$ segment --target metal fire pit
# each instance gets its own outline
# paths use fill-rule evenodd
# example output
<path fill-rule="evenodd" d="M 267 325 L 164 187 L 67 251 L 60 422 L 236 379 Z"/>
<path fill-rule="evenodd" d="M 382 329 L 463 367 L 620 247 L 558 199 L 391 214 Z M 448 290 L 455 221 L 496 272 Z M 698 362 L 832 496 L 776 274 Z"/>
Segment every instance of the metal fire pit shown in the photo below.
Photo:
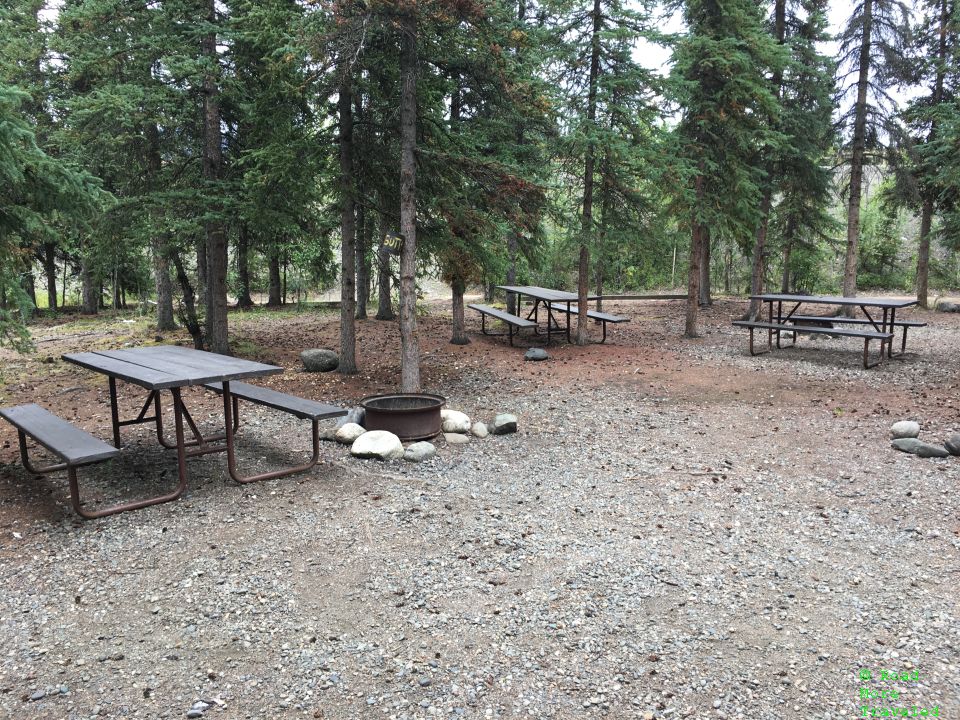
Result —
<path fill-rule="evenodd" d="M 403 441 L 422 440 L 434 437 L 441 432 L 441 409 L 447 400 L 443 396 L 425 393 L 392 393 L 366 397 L 359 403 L 365 410 L 364 426 L 368 430 L 384 430 L 392 432 Z"/>

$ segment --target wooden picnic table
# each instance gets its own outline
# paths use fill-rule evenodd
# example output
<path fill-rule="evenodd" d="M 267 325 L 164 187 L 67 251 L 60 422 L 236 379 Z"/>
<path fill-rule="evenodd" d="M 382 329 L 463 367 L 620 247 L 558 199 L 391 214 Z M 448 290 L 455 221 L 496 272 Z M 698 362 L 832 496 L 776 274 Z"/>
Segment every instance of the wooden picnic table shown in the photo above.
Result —
<path fill-rule="evenodd" d="M 175 499 L 185 491 L 188 481 L 186 458 L 217 452 L 227 452 L 230 475 L 241 482 L 275 476 L 271 473 L 251 478 L 239 478 L 235 472 L 234 434 L 237 428 L 236 401 L 230 390 L 231 381 L 277 374 L 284 370 L 280 367 L 218 354 L 170 345 L 116 350 L 107 350 L 65 354 L 62 359 L 92 371 L 107 375 L 109 383 L 114 446 L 121 447 L 120 427 L 154 422 L 159 443 L 165 447 L 177 450 L 179 482 L 176 488 L 168 494 L 119 506 L 116 511 L 134 509 Z M 183 402 L 181 390 L 185 387 L 202 385 L 221 382 L 225 425 L 223 433 L 208 437 L 203 436 Z M 117 400 L 117 379 L 145 388 L 149 392 L 136 418 L 121 420 Z M 175 443 L 165 440 L 161 410 L 161 391 L 168 391 L 172 394 L 175 429 Z M 188 441 L 185 436 L 184 420 L 193 434 L 193 440 Z M 146 415 L 153 407 L 153 416 Z"/>
<path fill-rule="evenodd" d="M 903 330 L 903 341 L 900 355 L 905 352 L 907 327 L 924 325 L 924 323 L 907 323 L 896 320 L 896 310 L 917 305 L 917 300 L 869 297 L 849 297 L 830 295 L 806 295 L 771 293 L 750 295 L 751 300 L 759 300 L 767 305 L 767 321 L 735 321 L 735 325 L 748 328 L 751 334 L 751 354 L 761 354 L 753 350 L 753 333 L 755 329 L 768 330 L 768 350 L 772 348 L 772 342 L 775 335 L 777 348 L 781 348 L 781 332 L 791 332 L 795 344 L 797 330 L 864 338 L 864 367 L 874 367 L 868 361 L 869 342 L 875 339 L 880 341 L 880 362 L 885 357 L 894 357 L 892 350 L 894 332 L 897 327 Z M 841 317 L 803 315 L 797 311 L 804 305 L 830 305 L 842 307 L 858 307 L 866 319 L 847 321 Z M 838 323 L 850 322 L 862 325 L 864 330 L 826 327 L 832 320 Z M 880 316 L 874 317 L 871 313 L 881 312 Z"/>

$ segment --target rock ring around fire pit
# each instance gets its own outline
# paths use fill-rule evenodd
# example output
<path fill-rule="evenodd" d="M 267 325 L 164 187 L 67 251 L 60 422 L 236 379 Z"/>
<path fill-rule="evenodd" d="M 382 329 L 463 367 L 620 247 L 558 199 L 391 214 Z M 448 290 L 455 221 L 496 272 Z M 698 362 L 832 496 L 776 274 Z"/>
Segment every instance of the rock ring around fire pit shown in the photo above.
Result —
<path fill-rule="evenodd" d="M 440 395 L 425 393 L 393 393 L 370 396 L 362 399 L 360 405 L 365 409 L 365 419 L 364 423 L 366 430 L 386 430 L 395 434 L 403 441 L 425 440 L 435 436 L 441 432 L 441 408 L 446 404 L 446 399 Z"/>

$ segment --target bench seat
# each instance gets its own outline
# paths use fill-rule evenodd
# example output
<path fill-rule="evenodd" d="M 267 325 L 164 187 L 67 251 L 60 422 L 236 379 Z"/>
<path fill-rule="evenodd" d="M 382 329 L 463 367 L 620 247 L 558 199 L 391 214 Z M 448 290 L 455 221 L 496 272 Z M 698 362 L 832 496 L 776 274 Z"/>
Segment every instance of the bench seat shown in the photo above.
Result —
<path fill-rule="evenodd" d="M 629 322 L 630 318 L 594 310 L 587 310 L 587 316 L 591 319 L 606 323 L 608 322 L 615 323 Z M 565 304 L 549 303 L 552 310 L 576 315 L 580 312 L 574 307 L 569 307 Z"/>
<path fill-rule="evenodd" d="M 784 321 L 795 322 L 826 322 L 842 324 L 851 324 L 872 325 L 871 321 L 864 318 L 850 318 L 843 316 L 803 315 L 793 315 L 788 318 L 784 317 Z M 927 322 L 905 320 L 897 320 L 892 324 L 896 327 L 904 327 L 908 328 L 919 327 L 927 327 Z"/>
<path fill-rule="evenodd" d="M 750 333 L 749 347 L 751 355 L 764 354 L 772 349 L 771 337 L 776 332 L 777 338 L 777 347 L 780 348 L 780 333 L 789 333 L 792 337 L 792 345 L 796 344 L 796 337 L 798 333 L 825 334 L 836 336 L 864 338 L 863 364 L 865 368 L 872 368 L 883 361 L 885 344 L 892 341 L 894 335 L 891 331 L 886 333 L 868 330 L 826 327 L 819 325 L 789 325 L 782 323 L 759 321 L 733 320 L 732 325 L 748 329 Z M 768 330 L 768 349 L 761 351 L 756 351 L 754 347 L 754 330 Z M 880 340 L 880 359 L 874 363 L 869 363 L 869 343 L 873 340 Z"/>
<path fill-rule="evenodd" d="M 118 449 L 112 446 L 35 404 L 18 406 L 0 409 L 0 416 L 62 460 L 67 467 L 77 467 L 107 460 L 113 458 L 119 453 Z"/>
<path fill-rule="evenodd" d="M 481 314 L 481 330 L 484 335 L 501 335 L 504 333 L 490 333 L 485 330 L 485 319 L 488 315 L 508 324 L 509 345 L 513 345 L 514 328 L 520 329 L 527 328 L 536 328 L 537 322 L 523 318 L 487 305 L 474 303 L 468 305 L 469 308 L 475 310 Z"/>
<path fill-rule="evenodd" d="M 295 396 L 268 388 L 241 382 L 230 382 L 230 388 L 232 396 L 277 410 L 289 413 L 301 419 L 319 420 L 343 416 L 347 414 L 347 410 L 312 400 Z M 206 383 L 204 387 L 217 393 L 223 393 L 222 383 Z"/>

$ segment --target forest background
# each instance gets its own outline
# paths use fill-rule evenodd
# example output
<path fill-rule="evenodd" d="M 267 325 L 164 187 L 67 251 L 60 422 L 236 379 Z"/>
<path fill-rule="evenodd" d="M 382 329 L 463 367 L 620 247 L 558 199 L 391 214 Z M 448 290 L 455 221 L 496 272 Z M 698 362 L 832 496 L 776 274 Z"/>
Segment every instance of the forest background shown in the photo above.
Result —
<path fill-rule="evenodd" d="M 925 308 L 938 292 L 960 287 L 960 137 L 958 13 L 954 0 L 867 0 L 830 6 L 826 0 L 674 0 L 665 4 L 611 0 L 346 0 L 339 2 L 269 0 L 11 0 L 0 13 L 0 339 L 22 350 L 30 349 L 29 318 L 72 306 L 86 313 L 138 304 L 155 310 L 160 331 L 184 324 L 198 347 L 229 353 L 228 306 L 278 305 L 341 285 L 341 371 L 356 371 L 354 321 L 375 310 L 379 319 L 400 318 L 404 389 L 417 389 L 416 280 L 437 276 L 453 289 L 453 342 L 464 342 L 463 296 L 468 288 L 521 282 L 595 293 L 686 286 L 686 336 L 697 335 L 697 313 L 716 287 L 727 293 L 769 290 L 855 294 L 863 289 L 914 293 Z M 398 264 L 384 239 L 401 235 Z M 828 15 L 845 18 L 836 35 L 828 33 Z"/>

